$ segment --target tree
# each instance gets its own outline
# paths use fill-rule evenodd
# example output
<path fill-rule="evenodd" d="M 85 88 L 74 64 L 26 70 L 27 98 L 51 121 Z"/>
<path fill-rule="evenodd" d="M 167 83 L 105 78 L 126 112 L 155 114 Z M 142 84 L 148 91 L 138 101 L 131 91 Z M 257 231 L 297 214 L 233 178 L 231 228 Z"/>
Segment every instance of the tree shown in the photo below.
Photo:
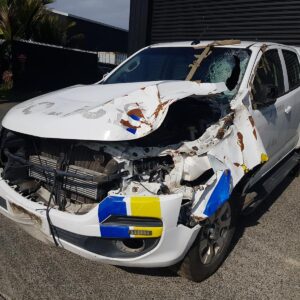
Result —
<path fill-rule="evenodd" d="M 83 38 L 83 34 L 70 35 L 70 31 L 75 25 L 76 27 L 76 22 L 72 22 L 65 18 L 63 18 L 51 13 L 45 14 L 38 26 L 35 27 L 33 31 L 32 39 L 39 42 L 52 44 L 66 46 L 72 46 L 73 41 L 77 42 Z"/>
<path fill-rule="evenodd" d="M 53 0 L 1 0 L 0 4 L 1 8 L 0 13 L 0 29 L 2 32 L 2 36 L 7 42 L 11 42 L 15 39 L 31 39 L 33 36 L 33 32 L 46 17 L 46 16 L 50 14 L 44 6 L 53 2 Z"/>
<path fill-rule="evenodd" d="M 0 0 L 0 38 L 4 40 L 0 48 L 0 66 L 3 65 L 3 60 L 8 60 L 10 65 L 9 69 L 11 69 L 12 55 L 11 47 L 14 40 L 22 39 L 66 46 L 69 42 L 68 33 L 69 29 L 75 26 L 75 22 L 69 22 L 68 20 L 64 20 L 55 15 L 45 7 L 46 5 L 54 2 L 56 0 Z M 78 35 L 75 37 L 78 38 L 82 36 Z"/>

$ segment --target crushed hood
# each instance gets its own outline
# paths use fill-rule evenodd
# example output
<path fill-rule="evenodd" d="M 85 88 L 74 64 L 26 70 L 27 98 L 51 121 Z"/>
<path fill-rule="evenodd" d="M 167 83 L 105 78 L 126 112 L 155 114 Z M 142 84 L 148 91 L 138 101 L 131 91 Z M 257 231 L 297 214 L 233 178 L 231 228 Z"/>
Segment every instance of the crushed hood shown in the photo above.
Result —
<path fill-rule="evenodd" d="M 192 95 L 207 95 L 220 93 L 227 90 L 225 83 L 201 83 L 186 81 L 166 81 L 162 82 L 148 82 L 116 84 L 80 86 L 76 86 L 41 96 L 17 105 L 8 112 L 2 122 L 3 127 L 18 132 L 39 137 L 83 140 L 106 141 L 133 140 L 147 135 L 157 129 L 163 121 L 171 104 Z"/>

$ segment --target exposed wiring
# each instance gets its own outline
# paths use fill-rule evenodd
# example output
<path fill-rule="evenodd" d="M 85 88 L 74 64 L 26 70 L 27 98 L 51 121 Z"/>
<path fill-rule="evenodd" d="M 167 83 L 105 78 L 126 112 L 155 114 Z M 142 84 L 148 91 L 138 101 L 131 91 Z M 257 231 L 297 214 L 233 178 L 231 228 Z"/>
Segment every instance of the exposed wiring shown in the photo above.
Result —
<path fill-rule="evenodd" d="M 56 184 L 56 174 L 54 174 L 54 180 L 53 184 L 49 198 L 46 210 L 46 216 L 49 227 L 55 246 L 59 246 L 59 245 L 56 239 L 53 225 L 50 218 L 50 206 L 52 199 L 53 198 Z M 33 145 L 36 153 L 40 162 L 40 165 L 43 166 L 43 164 L 40 155 L 36 146 L 35 141 L 33 141 Z M 46 180 L 46 182 L 48 186 L 51 186 L 51 178 L 49 181 L 48 178 L 46 171 L 42 169 L 43 174 Z"/>
<path fill-rule="evenodd" d="M 50 231 L 51 234 L 55 245 L 58 246 L 60 246 L 59 245 L 56 239 L 53 225 L 50 218 L 50 207 L 51 201 L 54 195 L 54 192 L 56 184 L 56 175 L 55 173 L 54 181 L 49 198 L 46 211 L 46 215 Z"/>
<path fill-rule="evenodd" d="M 41 166 L 43 167 L 43 165 L 40 155 L 36 146 L 36 144 L 34 140 L 33 141 L 32 140 L 33 144 L 36 154 L 37 155 Z M 48 182 L 48 176 L 46 175 L 46 171 L 44 170 L 42 170 L 44 176 L 47 184 L 50 186 L 51 180 L 51 178 Z"/>
<path fill-rule="evenodd" d="M 140 185 L 146 190 L 150 193 L 154 195 L 156 195 L 158 194 L 150 190 L 140 182 L 136 181 L 132 181 Z"/>

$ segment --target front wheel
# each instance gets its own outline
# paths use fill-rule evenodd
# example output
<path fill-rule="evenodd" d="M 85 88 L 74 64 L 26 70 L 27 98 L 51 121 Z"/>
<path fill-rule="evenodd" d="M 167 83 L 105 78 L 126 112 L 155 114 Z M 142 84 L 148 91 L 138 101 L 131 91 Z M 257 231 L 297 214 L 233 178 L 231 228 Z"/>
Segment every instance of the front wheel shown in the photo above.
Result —
<path fill-rule="evenodd" d="M 236 210 L 231 199 L 223 204 L 212 217 L 206 220 L 197 237 L 193 245 L 182 262 L 179 269 L 178 274 L 191 280 L 198 282 L 202 281 L 210 276 L 217 270 L 224 260 L 230 248 L 231 243 L 235 230 L 235 223 L 237 215 Z"/>

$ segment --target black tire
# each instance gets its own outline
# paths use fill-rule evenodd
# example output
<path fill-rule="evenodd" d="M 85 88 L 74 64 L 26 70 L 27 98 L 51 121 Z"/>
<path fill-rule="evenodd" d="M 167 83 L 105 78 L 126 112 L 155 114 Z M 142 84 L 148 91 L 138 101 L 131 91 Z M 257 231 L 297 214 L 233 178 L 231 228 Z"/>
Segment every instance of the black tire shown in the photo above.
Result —
<path fill-rule="evenodd" d="M 234 205 L 232 200 L 229 200 L 210 218 L 206 222 L 201 229 L 194 243 L 181 263 L 178 270 L 178 274 L 181 276 L 196 282 L 201 282 L 216 272 L 227 256 L 231 246 L 232 239 L 234 235 L 237 216 L 237 207 Z M 218 225 L 218 214 L 222 215 L 226 210 L 230 210 L 230 221 L 227 220 L 228 225 L 226 231 L 223 229 L 213 229 L 218 227 L 221 228 L 222 226 Z M 219 234 L 221 240 L 216 243 Z M 207 243 L 206 249 L 205 247 L 205 243 Z"/>

